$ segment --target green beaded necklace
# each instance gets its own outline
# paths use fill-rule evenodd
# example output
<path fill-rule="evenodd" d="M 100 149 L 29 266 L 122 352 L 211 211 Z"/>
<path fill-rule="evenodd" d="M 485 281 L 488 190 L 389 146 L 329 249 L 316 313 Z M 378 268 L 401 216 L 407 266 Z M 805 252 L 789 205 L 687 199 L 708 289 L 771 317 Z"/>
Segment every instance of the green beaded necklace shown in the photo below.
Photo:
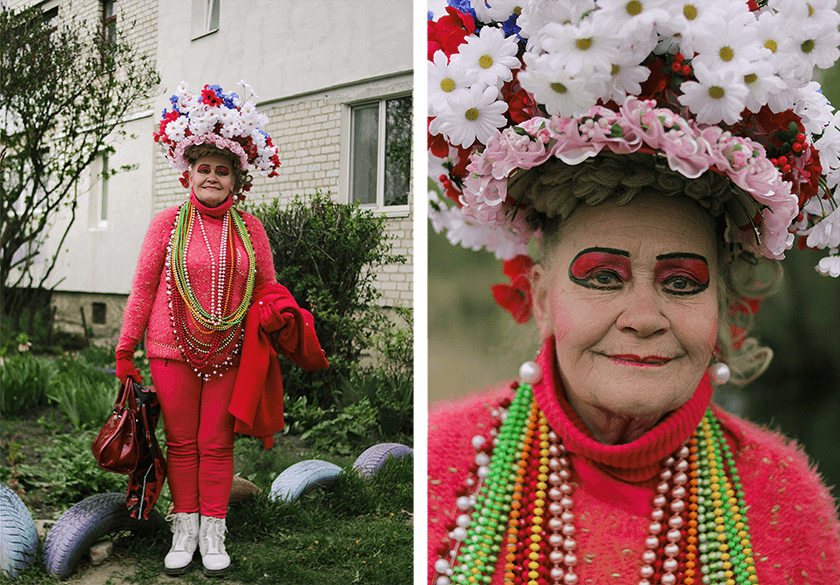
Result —
<path fill-rule="evenodd" d="M 533 398 L 530 384 L 522 383 L 505 414 L 488 462 L 476 471 L 478 487 L 470 515 L 459 515 L 458 526 L 449 536 L 454 543 L 450 557 L 437 560 L 434 585 L 491 583 L 500 555 L 504 557 L 505 583 L 531 585 L 549 582 L 571 585 L 577 584 L 576 564 L 570 476 L 565 449 L 551 430 Z M 732 454 L 714 415 L 709 408 L 690 438 L 666 461 L 653 503 L 652 521 L 640 572 L 639 585 L 713 584 L 736 585 L 757 583 L 743 491 Z M 533 512 L 529 522 L 521 511 L 529 503 Z M 526 479 L 537 479 L 535 490 L 528 491 Z M 542 565 L 536 560 L 550 558 L 554 568 Z M 528 461 L 539 459 L 537 468 L 529 468 Z M 552 436 L 556 457 L 550 458 Z M 527 544 L 528 553 L 522 553 L 521 541 Z M 559 470 L 559 475 L 549 473 L 550 469 Z M 671 518 L 665 510 L 673 511 Z"/>

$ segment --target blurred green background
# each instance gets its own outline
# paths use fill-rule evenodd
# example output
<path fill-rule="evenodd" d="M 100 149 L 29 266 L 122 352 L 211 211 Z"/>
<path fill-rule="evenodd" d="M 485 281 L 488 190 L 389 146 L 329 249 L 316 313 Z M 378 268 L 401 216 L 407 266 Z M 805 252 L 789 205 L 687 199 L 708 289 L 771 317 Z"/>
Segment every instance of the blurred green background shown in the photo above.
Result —
<path fill-rule="evenodd" d="M 813 269 L 824 252 L 791 250 L 784 261 L 785 279 L 779 293 L 763 302 L 752 333 L 776 352 L 771 366 L 758 380 L 744 388 L 726 385 L 716 390 L 715 401 L 729 411 L 781 432 L 799 443 L 817 465 L 835 498 L 840 497 L 840 333 L 840 280 L 821 276 Z M 502 273 L 502 263 L 489 253 L 472 251 L 450 245 L 443 236 L 435 234 L 429 224 L 428 325 L 429 403 L 486 389 L 514 379 L 522 362 L 533 358 L 539 346 L 539 335 L 534 322 L 520 326 L 494 302 L 489 286 L 509 281 Z M 824 72 L 821 82 L 826 95 L 835 106 L 840 106 L 840 66 Z"/>

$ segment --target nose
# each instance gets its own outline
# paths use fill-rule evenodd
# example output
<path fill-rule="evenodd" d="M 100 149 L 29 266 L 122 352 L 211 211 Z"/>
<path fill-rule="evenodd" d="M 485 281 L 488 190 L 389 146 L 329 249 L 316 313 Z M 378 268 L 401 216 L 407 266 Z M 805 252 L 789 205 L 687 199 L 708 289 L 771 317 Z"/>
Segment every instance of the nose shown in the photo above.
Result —
<path fill-rule="evenodd" d="M 670 322 L 663 310 L 663 300 L 659 296 L 658 292 L 652 284 L 634 284 L 621 299 L 624 304 L 623 310 L 615 322 L 619 330 L 637 335 L 644 338 L 667 332 L 670 328 Z"/>

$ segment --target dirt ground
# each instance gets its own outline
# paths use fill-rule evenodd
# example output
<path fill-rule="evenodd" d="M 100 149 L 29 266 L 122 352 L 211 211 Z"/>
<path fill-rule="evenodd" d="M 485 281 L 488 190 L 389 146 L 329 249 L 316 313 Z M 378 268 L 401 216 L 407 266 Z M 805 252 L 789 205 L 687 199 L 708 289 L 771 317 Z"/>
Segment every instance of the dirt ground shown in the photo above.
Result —
<path fill-rule="evenodd" d="M 0 466 L 8 468 L 18 464 L 36 465 L 41 458 L 37 448 L 49 439 L 51 433 L 48 429 L 56 426 L 48 424 L 39 424 L 38 419 L 60 420 L 59 416 L 53 417 L 53 409 L 45 407 L 29 412 L 27 416 L 12 420 L 0 420 Z M 136 582 L 128 579 L 136 570 L 135 559 L 126 553 L 117 541 L 111 554 L 99 566 L 94 566 L 87 557 L 83 559 L 77 569 L 64 583 L 76 585 L 117 585 Z M 37 490 L 23 491 L 13 478 L 6 483 L 21 495 L 35 522 L 39 535 L 39 540 L 43 543 L 49 529 L 60 512 L 59 508 L 45 504 Z M 188 583 L 183 578 L 166 576 L 163 572 L 163 559 L 161 558 L 160 573 L 157 577 L 157 583 L 165 584 L 174 583 Z M 56 428 L 55 432 L 60 433 L 72 432 L 70 426 Z M 196 562 L 192 574 L 201 573 L 200 562 Z M 231 581 L 223 581 L 229 585 L 242 585 Z"/>

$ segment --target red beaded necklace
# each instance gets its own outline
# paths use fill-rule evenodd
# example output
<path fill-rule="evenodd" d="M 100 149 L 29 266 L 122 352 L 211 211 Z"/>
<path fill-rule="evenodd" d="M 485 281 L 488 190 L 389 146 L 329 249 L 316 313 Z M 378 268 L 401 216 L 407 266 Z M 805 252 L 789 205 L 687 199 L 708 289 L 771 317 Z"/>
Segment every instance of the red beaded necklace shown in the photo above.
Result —
<path fill-rule="evenodd" d="M 238 212 L 227 210 L 224 216 L 217 264 L 199 212 L 189 200 L 182 205 L 177 215 L 166 258 L 167 284 L 171 323 L 181 354 L 199 376 L 207 379 L 229 367 L 240 346 L 242 333 L 241 323 L 247 311 L 253 290 L 255 275 L 255 258 L 246 226 Z M 191 284 L 187 261 L 188 251 L 195 225 L 198 225 L 210 259 L 212 273 L 209 311 L 202 306 Z M 245 294 L 240 304 L 231 311 L 231 300 L 234 278 L 238 266 L 234 231 L 245 246 L 249 262 Z M 201 372 L 209 366 L 218 366 L 211 372 Z M 221 355 L 225 356 L 221 363 L 215 363 Z"/>

